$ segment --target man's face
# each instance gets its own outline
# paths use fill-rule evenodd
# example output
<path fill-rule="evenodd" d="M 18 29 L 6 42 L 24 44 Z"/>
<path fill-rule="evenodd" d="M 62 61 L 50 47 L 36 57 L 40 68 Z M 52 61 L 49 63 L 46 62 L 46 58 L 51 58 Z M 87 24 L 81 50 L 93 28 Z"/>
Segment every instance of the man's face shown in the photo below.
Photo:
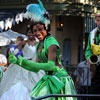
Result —
<path fill-rule="evenodd" d="M 100 16 L 97 16 L 96 19 L 96 23 L 99 29 L 100 29 Z"/>

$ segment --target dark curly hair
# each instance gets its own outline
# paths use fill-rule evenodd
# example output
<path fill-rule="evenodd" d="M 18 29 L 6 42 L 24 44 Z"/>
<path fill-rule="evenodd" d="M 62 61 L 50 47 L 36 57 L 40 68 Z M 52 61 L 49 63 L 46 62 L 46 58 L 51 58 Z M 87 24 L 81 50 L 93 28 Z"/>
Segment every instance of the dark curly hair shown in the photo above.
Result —
<path fill-rule="evenodd" d="M 26 29 L 26 36 L 28 32 L 30 29 L 31 31 L 31 26 L 29 24 Z"/>
<path fill-rule="evenodd" d="M 33 25 L 32 23 L 30 27 L 32 31 L 33 27 L 34 26 L 38 24 L 43 25 L 45 30 L 47 31 L 47 34 L 51 29 L 51 27 L 49 23 L 46 29 L 46 27 L 44 23 L 40 22 L 34 22 Z"/>

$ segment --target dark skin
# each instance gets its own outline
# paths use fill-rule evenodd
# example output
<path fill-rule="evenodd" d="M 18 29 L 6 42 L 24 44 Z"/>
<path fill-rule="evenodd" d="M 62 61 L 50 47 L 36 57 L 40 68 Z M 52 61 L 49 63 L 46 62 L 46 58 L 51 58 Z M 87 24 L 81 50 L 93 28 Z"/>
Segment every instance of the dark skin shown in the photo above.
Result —
<path fill-rule="evenodd" d="M 27 32 L 27 34 L 26 34 L 28 38 L 26 41 L 23 41 L 23 47 L 24 47 L 26 43 L 29 43 L 27 44 L 33 46 L 37 44 L 35 43 L 37 43 L 31 30 L 30 28 Z"/>
<path fill-rule="evenodd" d="M 56 56 L 57 50 L 57 46 L 53 45 L 51 45 L 48 49 L 48 60 L 51 60 L 56 61 Z"/>
<path fill-rule="evenodd" d="M 28 44 L 34 46 L 32 45 L 36 45 L 36 41 L 35 40 L 34 35 L 31 30 L 32 29 L 28 30 L 27 34 L 28 38 L 28 40 L 26 41 Z"/>
<path fill-rule="evenodd" d="M 38 38 L 40 42 L 40 47 L 41 45 L 41 41 L 43 41 L 47 34 L 47 32 L 45 28 L 44 29 L 44 25 L 38 24 L 36 25 L 34 25 L 33 28 L 33 34 Z M 58 47 L 55 45 L 51 45 L 48 49 L 48 60 L 52 60 L 52 61 L 56 62 L 56 59 L 57 55 L 56 57 L 57 49 Z M 37 57 L 36 62 L 39 62 L 38 58 Z M 63 66 L 59 65 L 57 65 L 61 68 Z"/>

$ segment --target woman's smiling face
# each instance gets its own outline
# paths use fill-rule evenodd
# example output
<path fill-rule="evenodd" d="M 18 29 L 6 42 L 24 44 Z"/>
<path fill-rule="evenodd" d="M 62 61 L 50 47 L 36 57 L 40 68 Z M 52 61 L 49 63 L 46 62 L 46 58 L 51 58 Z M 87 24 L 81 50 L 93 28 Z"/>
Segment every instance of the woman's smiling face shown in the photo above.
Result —
<path fill-rule="evenodd" d="M 34 36 L 36 36 L 40 41 L 44 39 L 47 34 L 46 29 L 45 30 L 44 25 L 40 24 L 35 24 L 37 25 L 34 25 L 32 29 L 33 31 Z"/>

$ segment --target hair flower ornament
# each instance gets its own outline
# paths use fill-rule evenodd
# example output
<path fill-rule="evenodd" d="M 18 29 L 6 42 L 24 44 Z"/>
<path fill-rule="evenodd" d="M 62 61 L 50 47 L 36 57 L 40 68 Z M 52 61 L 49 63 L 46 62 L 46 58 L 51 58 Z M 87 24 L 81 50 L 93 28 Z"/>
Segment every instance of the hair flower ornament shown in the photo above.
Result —
<path fill-rule="evenodd" d="M 50 19 L 49 14 L 44 7 L 41 1 L 39 0 L 38 0 L 39 4 L 29 4 L 26 8 L 27 11 L 26 12 L 24 15 L 24 18 L 29 19 L 30 19 L 34 22 L 41 22 L 45 24 L 46 28 L 47 28 L 50 23 Z"/>

